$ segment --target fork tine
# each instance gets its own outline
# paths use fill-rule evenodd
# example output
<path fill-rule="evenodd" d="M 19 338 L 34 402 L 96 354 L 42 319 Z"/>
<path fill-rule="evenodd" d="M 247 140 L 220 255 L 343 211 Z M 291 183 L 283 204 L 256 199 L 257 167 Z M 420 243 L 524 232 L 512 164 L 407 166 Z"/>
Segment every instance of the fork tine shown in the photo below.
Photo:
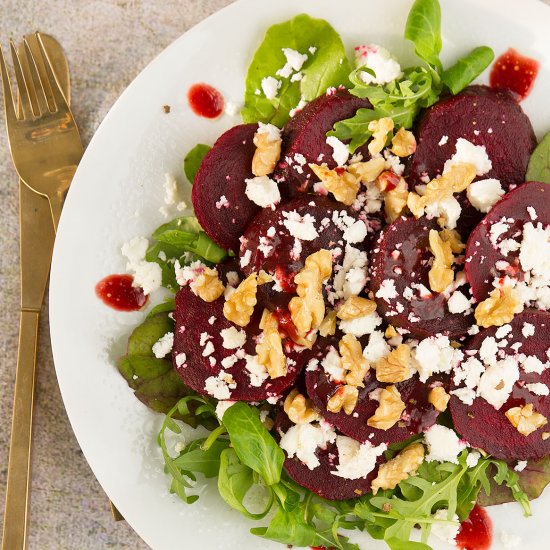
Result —
<path fill-rule="evenodd" d="M 55 103 L 58 109 L 62 107 L 69 111 L 68 104 L 61 90 L 44 46 L 41 35 L 38 31 L 36 34 L 38 41 L 42 58 L 43 60 L 51 90 L 53 97 L 50 97 Z"/>
<path fill-rule="evenodd" d="M 4 100 L 4 104 L 6 115 L 6 120 L 8 125 L 14 122 L 17 118 L 11 88 L 9 77 L 2 48 L 0 45 L 0 68 L 2 75 L 2 83 Z"/>
<path fill-rule="evenodd" d="M 35 94 L 39 113 L 40 114 L 48 113 L 49 109 L 43 85 L 39 75 L 36 63 L 26 39 L 23 40 L 25 50 L 25 54 L 27 58 L 27 64 Z"/>
<path fill-rule="evenodd" d="M 14 66 L 16 81 L 18 89 L 20 106 L 23 114 L 23 118 L 33 118 L 33 110 L 30 99 L 26 80 L 23 73 L 19 58 L 16 51 L 15 46 L 12 40 L 10 40 L 10 48 Z"/>

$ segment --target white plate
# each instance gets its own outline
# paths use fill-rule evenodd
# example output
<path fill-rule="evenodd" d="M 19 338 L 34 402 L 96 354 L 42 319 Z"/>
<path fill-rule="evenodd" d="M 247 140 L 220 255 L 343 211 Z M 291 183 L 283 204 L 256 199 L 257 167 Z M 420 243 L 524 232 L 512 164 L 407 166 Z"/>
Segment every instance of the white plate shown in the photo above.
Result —
<path fill-rule="evenodd" d="M 229 101 L 241 101 L 245 71 L 252 54 L 268 26 L 302 12 L 327 19 L 339 31 L 348 47 L 365 42 L 381 43 L 394 52 L 404 64 L 413 61 L 412 48 L 401 38 L 411 1 L 395 0 L 341 0 L 337 2 L 326 0 L 241 0 L 207 19 L 172 44 L 140 74 L 119 99 L 98 130 L 80 164 L 66 202 L 55 247 L 50 290 L 51 335 L 57 373 L 65 405 L 79 443 L 99 482 L 127 520 L 145 541 L 155 549 L 173 548 L 175 544 L 188 547 L 240 549 L 282 548 L 248 534 L 251 523 L 224 505 L 211 484 L 195 505 L 187 505 L 168 493 L 168 479 L 163 473 L 155 438 L 162 417 L 147 410 L 133 395 L 113 364 L 116 356 L 122 354 L 122 342 L 131 329 L 142 318 L 144 313 L 124 314 L 106 308 L 94 295 L 94 286 L 104 275 L 125 270 L 119 251 L 122 243 L 137 235 L 147 235 L 163 220 L 158 210 L 163 200 L 162 183 L 166 172 L 181 174 L 183 155 L 198 142 L 212 143 L 223 130 L 240 122 L 227 116 L 213 122 L 193 115 L 186 102 L 186 91 L 191 84 L 205 80 L 220 89 Z M 535 90 L 523 104 L 539 135 L 550 129 L 548 94 L 550 87 L 550 8 L 535 0 L 469 0 L 453 1 L 442 1 L 444 49 L 443 58 L 449 62 L 478 44 L 489 44 L 498 55 L 510 46 L 542 62 Z M 500 547 L 498 534 L 501 527 L 523 537 L 522 547 L 534 550 L 548 547 L 543 541 L 550 509 L 550 490 L 544 497 L 533 503 L 534 518 L 524 520 L 516 503 L 490 509 L 495 523 L 495 548 Z M 161 111 L 166 103 L 173 108 L 168 116 Z"/>

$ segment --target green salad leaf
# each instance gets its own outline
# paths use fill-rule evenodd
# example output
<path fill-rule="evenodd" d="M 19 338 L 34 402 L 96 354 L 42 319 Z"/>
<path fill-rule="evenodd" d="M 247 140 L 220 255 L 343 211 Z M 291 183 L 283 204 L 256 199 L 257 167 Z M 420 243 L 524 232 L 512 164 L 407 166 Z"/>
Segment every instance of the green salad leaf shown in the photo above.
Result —
<path fill-rule="evenodd" d="M 494 53 L 489 47 L 483 46 L 476 48 L 466 56 L 460 59 L 450 69 L 444 70 L 439 56 L 442 47 L 441 30 L 441 12 L 438 0 L 416 0 L 413 5 L 409 14 L 405 30 L 405 38 L 413 42 L 417 56 L 425 62 L 425 66 L 416 66 L 405 69 L 401 77 L 390 83 L 383 85 L 364 84 L 360 74 L 365 71 L 365 67 L 359 67 L 351 73 L 350 80 L 353 86 L 349 91 L 356 96 L 370 99 L 373 109 L 359 109 L 353 117 L 336 123 L 333 130 L 327 134 L 349 143 L 349 147 L 352 152 L 369 140 L 373 133 L 367 128 L 371 121 L 384 117 L 393 118 L 395 128 L 411 128 L 419 112 L 437 102 L 441 94 L 447 89 L 453 94 L 457 94 L 482 73 L 494 58 Z"/>
<path fill-rule="evenodd" d="M 203 159 L 208 152 L 211 148 L 211 146 L 203 144 L 198 144 L 190 150 L 187 154 L 184 159 L 184 172 L 189 182 L 193 185 L 196 174 L 198 171 Z"/>
<path fill-rule="evenodd" d="M 321 19 L 315 19 L 303 13 L 292 19 L 272 26 L 268 29 L 262 42 L 256 51 L 248 70 L 245 85 L 244 107 L 241 112 L 244 123 L 257 122 L 270 122 L 281 127 L 288 121 L 290 111 L 298 106 L 301 100 L 310 101 L 323 94 L 330 87 L 349 84 L 348 78 L 351 68 L 341 38 L 329 23 Z M 282 48 L 288 48 L 308 56 L 300 69 L 294 73 L 301 73 L 301 80 L 293 80 L 291 75 L 286 78 L 276 73 L 286 65 L 286 59 Z M 267 99 L 262 87 L 262 81 L 266 78 L 274 78 L 281 84 L 274 99 Z"/>
<path fill-rule="evenodd" d="M 545 135 L 532 154 L 530 159 L 526 176 L 526 181 L 536 181 L 550 184 L 550 132 Z"/>

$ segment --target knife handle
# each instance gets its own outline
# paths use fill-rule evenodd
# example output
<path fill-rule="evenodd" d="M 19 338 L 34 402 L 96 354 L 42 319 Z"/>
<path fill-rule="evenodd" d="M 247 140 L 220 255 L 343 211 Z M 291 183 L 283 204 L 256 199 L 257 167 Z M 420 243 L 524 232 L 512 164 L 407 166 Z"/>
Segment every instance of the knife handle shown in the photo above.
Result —
<path fill-rule="evenodd" d="M 21 550 L 25 549 L 30 480 L 30 468 L 32 428 L 37 343 L 39 311 L 21 311 L 18 355 L 14 397 L 14 401 L 7 484 L 2 546 L 2 550 Z"/>

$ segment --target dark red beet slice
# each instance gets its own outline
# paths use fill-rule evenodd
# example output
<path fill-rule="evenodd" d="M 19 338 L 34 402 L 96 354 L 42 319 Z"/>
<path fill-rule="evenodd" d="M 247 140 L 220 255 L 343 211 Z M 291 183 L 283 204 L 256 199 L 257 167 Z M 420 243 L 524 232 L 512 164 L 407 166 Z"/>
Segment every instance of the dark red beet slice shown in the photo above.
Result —
<path fill-rule="evenodd" d="M 286 457 L 284 464 L 285 469 L 291 478 L 299 484 L 307 488 L 318 495 L 329 500 L 342 500 L 356 498 L 370 491 L 371 483 L 376 475 L 377 467 L 367 477 L 353 480 L 346 479 L 332 474 L 338 464 L 338 451 L 336 443 L 328 443 L 326 449 L 318 448 L 316 452 L 320 465 L 312 470 L 296 457 Z M 280 438 L 281 433 L 285 433 L 293 424 L 282 409 L 278 413 L 275 424 L 276 437 Z M 378 464 L 382 462 L 382 456 L 378 460 Z"/>
<path fill-rule="evenodd" d="M 540 382 L 550 387 L 550 369 L 543 370 L 542 374 L 526 373 L 520 367 L 520 377 L 514 386 L 508 401 L 498 410 L 482 398 L 477 396 L 472 405 L 467 405 L 454 395 L 450 399 L 450 409 L 456 431 L 472 446 L 480 448 L 497 458 L 509 460 L 518 460 L 537 459 L 550 454 L 550 439 L 543 440 L 542 435 L 545 431 L 550 431 L 550 427 L 544 426 L 527 436 L 521 435 L 504 414 L 510 408 L 532 403 L 535 410 L 550 420 L 550 396 L 538 396 L 528 391 L 524 384 Z M 515 355 L 512 345 L 518 342 L 522 343 L 518 353 L 535 356 L 545 364 L 548 360 L 547 351 L 550 344 L 550 313 L 536 310 L 525 310 L 523 313 L 516 315 L 511 323 L 512 331 L 508 337 L 508 344 L 500 350 L 507 355 Z M 492 327 L 482 331 L 471 339 L 464 351 L 467 356 L 469 350 L 479 350 L 484 339 L 495 335 L 496 328 Z M 535 325 L 535 335 L 526 338 L 522 335 L 522 329 L 525 322 Z"/>
<path fill-rule="evenodd" d="M 484 300 L 489 292 L 494 288 L 492 283 L 495 277 L 509 276 L 522 279 L 522 272 L 519 260 L 519 250 L 502 254 L 498 246 L 502 241 L 522 232 L 524 224 L 530 221 L 534 224 L 541 223 L 546 227 L 550 222 L 550 186 L 544 183 L 534 182 L 527 182 L 504 196 L 475 228 L 468 239 L 466 250 L 465 272 L 475 298 L 479 301 Z M 497 247 L 491 241 L 491 227 L 503 219 L 515 221 L 508 223 L 509 229 L 495 240 Z M 497 268 L 497 262 L 507 261 L 511 265 L 502 271 Z M 535 221 L 531 217 L 528 208 L 537 215 Z"/>
<path fill-rule="evenodd" d="M 300 111 L 289 121 L 284 129 L 281 159 L 274 173 L 274 179 L 287 187 L 290 193 L 311 190 L 313 183 L 318 180 L 307 164 L 311 163 L 320 164 L 325 163 L 331 168 L 337 167 L 332 157 L 333 150 L 326 142 L 326 135 L 337 121 L 343 120 L 354 116 L 357 110 L 361 108 L 371 108 L 370 101 L 352 95 L 346 90 L 339 90 L 332 94 L 321 96 L 311 102 Z M 295 154 L 302 155 L 305 159 L 306 163 L 297 162 Z"/>
<path fill-rule="evenodd" d="M 224 349 L 221 331 L 231 327 L 241 329 L 226 319 L 223 314 L 224 296 L 209 304 L 198 297 L 187 287 L 183 287 L 177 294 L 176 299 L 174 344 L 172 353 L 175 368 L 187 386 L 206 396 L 205 383 L 207 378 L 218 375 L 221 369 L 232 375 L 236 383 L 236 388 L 231 390 L 230 400 L 257 401 L 281 394 L 293 384 L 311 355 L 309 351 L 298 352 L 293 345 L 285 347 L 288 363 L 288 372 L 286 376 L 274 379 L 267 378 L 259 387 L 252 386 L 249 373 L 245 366 L 245 359 L 238 359 L 233 366 L 225 368 L 221 364 L 223 359 L 234 354 L 237 349 Z M 248 335 L 243 348 L 248 355 L 255 355 L 255 344 L 254 337 L 260 334 L 259 324 L 262 310 L 258 307 L 248 326 L 244 329 Z M 211 342 L 215 350 L 208 356 L 202 356 L 207 344 Z M 178 360 L 178 355 L 185 353 L 185 361 Z M 210 364 L 210 358 L 214 358 L 216 363 Z M 209 337 L 207 341 L 204 336 L 205 332 Z"/>
<path fill-rule="evenodd" d="M 348 217 L 352 223 L 360 219 L 357 213 L 340 203 L 329 198 L 312 195 L 301 195 L 279 206 L 275 210 L 264 209 L 255 216 L 248 226 L 241 240 L 240 254 L 242 270 L 247 275 L 255 271 L 263 270 L 274 276 L 283 290 L 279 291 L 273 290 L 273 284 L 262 285 L 260 292 L 267 307 L 285 307 L 295 294 L 294 276 L 303 268 L 307 257 L 322 248 L 330 250 L 340 249 L 341 253 L 338 257 L 332 259 L 337 263 L 342 263 L 346 244 L 342 222 L 336 224 L 332 221 L 335 214 Z M 284 224 L 290 214 L 295 212 L 303 217 L 307 215 L 314 218 L 313 224 L 318 234 L 313 240 L 300 240 L 298 250 L 295 246 L 296 240 Z M 372 232 L 379 227 L 376 221 L 365 220 L 368 230 Z M 350 245 L 364 251 L 368 246 L 367 242 L 358 242 Z"/>
<path fill-rule="evenodd" d="M 379 312 L 389 324 L 409 330 L 413 336 L 426 337 L 440 333 L 455 339 L 465 334 L 474 321 L 473 315 L 452 314 L 448 311 L 447 298 L 443 293 L 431 293 L 426 297 L 422 297 L 414 285 L 422 284 L 429 290 L 428 274 L 430 269 L 428 262 L 433 256 L 429 250 L 429 231 L 433 229 L 440 230 L 436 220 L 418 219 L 401 217 L 382 230 L 371 256 L 371 275 L 370 288 L 374 293 Z M 383 297 L 375 296 L 383 284 L 390 284 L 383 281 L 393 282 L 397 296 L 388 300 Z M 415 292 L 410 301 L 404 297 L 411 292 L 411 288 Z"/>
<path fill-rule="evenodd" d="M 494 178 L 500 180 L 504 189 L 508 190 L 511 185 L 518 185 L 524 181 L 529 159 L 536 144 L 536 139 L 531 123 L 514 98 L 513 94 L 506 90 L 497 90 L 484 86 L 470 86 L 458 95 L 440 101 L 426 111 L 422 116 L 417 127 L 417 148 L 409 167 L 409 181 L 412 186 L 422 183 L 423 174 L 433 178 L 442 173 L 445 162 L 454 155 L 457 138 L 463 138 L 476 145 L 484 145 L 488 155 L 492 162 L 492 171 L 477 179 Z M 472 207 L 463 192 L 459 197 L 463 207 L 459 228 L 470 228 L 481 219 L 482 214 Z M 448 136 L 446 143 L 438 145 L 444 136 Z"/>
<path fill-rule="evenodd" d="M 439 413 L 434 408 L 428 401 L 428 394 L 436 377 L 431 378 L 424 383 L 420 382 L 417 376 L 396 385 L 406 406 L 402 420 L 386 431 L 368 426 L 367 421 L 375 412 L 379 405 L 377 400 L 369 397 L 369 393 L 391 385 L 379 382 L 376 378 L 374 370 L 369 371 L 364 381 L 365 387 L 359 389 L 359 396 L 357 404 L 353 413 L 349 415 L 342 411 L 338 413 L 329 412 L 326 407 L 329 400 L 338 389 L 340 385 L 332 381 L 320 364 L 314 371 L 306 371 L 306 382 L 308 395 L 320 410 L 323 417 L 343 433 L 362 442 L 369 441 L 374 445 L 385 443 L 389 444 L 406 440 L 414 434 L 422 432 L 435 423 Z M 438 376 L 438 385 L 448 386 L 448 377 Z"/>
<path fill-rule="evenodd" d="M 199 222 L 207 234 L 223 248 L 238 251 L 239 240 L 248 222 L 261 208 L 249 200 L 245 193 L 246 186 L 245 179 L 254 177 L 251 170 L 253 156 L 256 148 L 253 139 L 257 127 L 256 123 L 236 126 L 222 134 L 204 158 L 196 175 L 193 186 L 192 199 L 195 213 Z"/>

